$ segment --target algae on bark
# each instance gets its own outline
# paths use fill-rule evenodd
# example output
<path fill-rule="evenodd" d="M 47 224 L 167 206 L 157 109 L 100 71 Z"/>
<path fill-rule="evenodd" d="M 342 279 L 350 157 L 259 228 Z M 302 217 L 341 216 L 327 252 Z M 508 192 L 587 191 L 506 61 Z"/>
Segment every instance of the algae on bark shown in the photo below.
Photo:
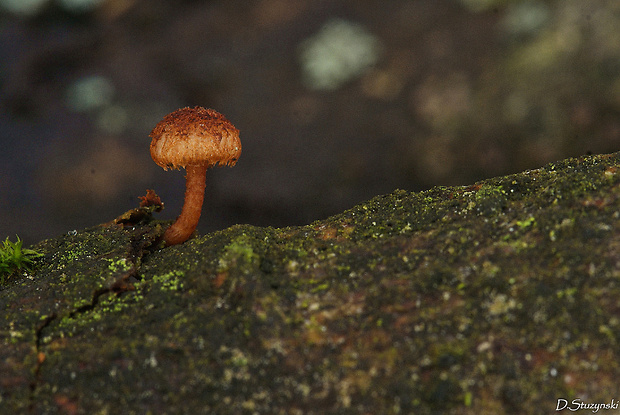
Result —
<path fill-rule="evenodd" d="M 363 413 L 533 414 L 553 412 L 559 399 L 604 403 L 620 398 L 618 348 L 620 281 L 620 153 L 567 160 L 518 174 L 486 180 L 467 187 L 440 187 L 416 194 L 400 190 L 375 198 L 335 216 L 304 226 L 277 229 L 240 225 L 192 239 L 181 245 L 158 249 L 156 242 L 165 225 L 142 216 L 139 223 L 107 224 L 35 245 L 44 255 L 35 271 L 0 287 L 0 374 L 0 410 L 4 413 L 254 413 L 284 414 Z"/>

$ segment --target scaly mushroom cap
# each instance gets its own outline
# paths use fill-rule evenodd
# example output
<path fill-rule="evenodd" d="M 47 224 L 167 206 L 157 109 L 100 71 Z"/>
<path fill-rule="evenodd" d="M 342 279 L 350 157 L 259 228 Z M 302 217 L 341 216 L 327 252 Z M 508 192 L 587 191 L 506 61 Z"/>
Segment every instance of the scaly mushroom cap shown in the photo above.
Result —
<path fill-rule="evenodd" d="M 156 164 L 165 169 L 171 168 L 175 169 L 192 165 L 205 165 L 210 168 L 216 164 L 234 166 L 241 154 L 241 145 L 239 137 L 239 132 L 223 115 L 213 110 L 200 107 L 191 108 L 187 107 L 175 111 L 167 115 L 156 126 L 150 134 L 152 141 L 150 145 L 151 155 Z"/>

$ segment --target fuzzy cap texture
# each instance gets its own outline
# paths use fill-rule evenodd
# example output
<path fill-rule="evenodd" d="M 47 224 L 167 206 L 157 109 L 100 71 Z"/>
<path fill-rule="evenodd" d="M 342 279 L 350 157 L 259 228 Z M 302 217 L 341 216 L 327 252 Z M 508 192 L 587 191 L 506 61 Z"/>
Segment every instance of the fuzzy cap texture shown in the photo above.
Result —
<path fill-rule="evenodd" d="M 151 155 L 156 164 L 165 169 L 171 168 L 176 169 L 192 165 L 204 165 L 211 167 L 218 164 L 231 166 L 235 165 L 241 153 L 241 143 L 239 137 L 239 130 L 222 115 L 216 111 L 199 107 L 191 108 L 187 107 L 175 111 L 165 116 L 149 134 L 152 139 L 150 146 Z"/>

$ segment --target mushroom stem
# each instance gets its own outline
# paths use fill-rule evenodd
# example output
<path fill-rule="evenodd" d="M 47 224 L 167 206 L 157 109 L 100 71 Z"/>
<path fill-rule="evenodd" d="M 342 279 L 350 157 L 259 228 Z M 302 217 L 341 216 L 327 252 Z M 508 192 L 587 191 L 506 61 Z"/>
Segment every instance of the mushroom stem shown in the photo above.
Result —
<path fill-rule="evenodd" d="M 205 190 L 207 165 L 188 165 L 186 168 L 186 187 L 184 204 L 181 213 L 177 219 L 166 231 L 163 236 L 166 245 L 173 245 L 185 242 L 192 234 L 196 228 L 200 218 Z"/>

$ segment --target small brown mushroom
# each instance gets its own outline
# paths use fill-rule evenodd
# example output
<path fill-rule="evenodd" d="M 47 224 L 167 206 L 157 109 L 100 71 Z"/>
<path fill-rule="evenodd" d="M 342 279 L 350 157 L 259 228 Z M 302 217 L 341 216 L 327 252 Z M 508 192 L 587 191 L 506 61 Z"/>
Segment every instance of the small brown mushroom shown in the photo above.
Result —
<path fill-rule="evenodd" d="M 156 163 L 165 170 L 169 168 L 178 169 L 182 167 L 186 169 L 186 187 L 184 204 L 180 215 L 177 219 L 165 232 L 164 239 L 166 245 L 172 245 L 181 243 L 187 240 L 195 230 L 200 217 L 204 197 L 206 174 L 206 170 L 216 165 L 235 165 L 241 153 L 241 146 L 238 130 L 221 114 L 213 110 L 200 107 L 191 108 L 187 107 L 175 111 L 167 115 L 156 126 L 150 134 L 152 141 L 150 145 L 151 156 Z"/>

